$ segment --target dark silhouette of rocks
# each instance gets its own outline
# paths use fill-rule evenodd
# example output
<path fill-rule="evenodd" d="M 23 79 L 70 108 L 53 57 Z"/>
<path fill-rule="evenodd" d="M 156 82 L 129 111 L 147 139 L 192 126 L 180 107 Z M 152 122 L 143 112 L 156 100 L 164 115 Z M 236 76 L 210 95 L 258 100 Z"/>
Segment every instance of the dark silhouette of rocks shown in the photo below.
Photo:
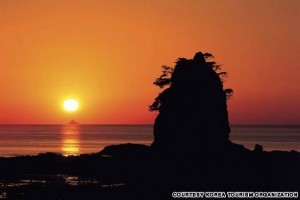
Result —
<path fill-rule="evenodd" d="M 150 107 L 150 111 L 158 110 L 159 114 L 155 120 L 154 129 L 154 140 L 152 147 L 161 153 L 176 154 L 179 152 L 186 154 L 196 154 L 203 149 L 220 147 L 228 142 L 230 130 L 226 101 L 227 97 L 232 93 L 231 89 L 223 90 L 222 77 L 227 73 L 218 71 L 222 68 L 213 61 L 209 61 L 213 58 L 212 54 L 197 52 L 193 59 L 178 58 L 175 67 L 171 67 L 163 66 L 163 74 L 153 83 L 161 88 L 168 84 L 170 86 L 162 92 L 158 96 Z"/>
<path fill-rule="evenodd" d="M 78 125 L 80 123 L 76 122 L 78 121 L 72 120 L 67 124 L 74 125 Z"/>
<path fill-rule="evenodd" d="M 99 154 L 103 156 L 116 157 L 143 157 L 148 155 L 149 156 L 151 155 L 151 151 L 149 147 L 145 145 L 137 144 L 132 144 L 129 143 L 125 144 L 113 145 L 105 147 Z"/>
<path fill-rule="evenodd" d="M 256 144 L 254 148 L 254 151 L 259 153 L 263 152 L 263 146 L 258 144 Z"/>
<path fill-rule="evenodd" d="M 280 151 L 267 152 L 263 151 L 252 151 L 245 148 L 241 145 L 232 144 L 220 151 L 201 151 L 198 156 L 190 156 L 178 155 L 166 157 L 161 157 L 148 154 L 153 150 L 148 146 L 144 146 L 132 144 L 109 146 L 99 153 L 65 157 L 54 153 L 40 154 L 36 156 L 22 156 L 10 158 L 0 158 L 0 182 L 19 182 L 25 175 L 27 180 L 34 180 L 35 174 L 46 175 L 46 183 L 32 183 L 28 186 L 2 187 L 0 191 L 7 192 L 12 199 L 40 199 L 51 197 L 46 199 L 82 199 L 86 197 L 94 198 L 117 199 L 127 198 L 132 199 L 170 199 L 172 192 L 177 191 L 292 191 L 298 191 L 300 187 L 300 154 L 295 151 L 288 152 Z M 96 180 L 97 184 L 71 186 L 57 181 L 58 174 L 63 174 Z M 28 198 L 13 198 L 21 195 Z"/>

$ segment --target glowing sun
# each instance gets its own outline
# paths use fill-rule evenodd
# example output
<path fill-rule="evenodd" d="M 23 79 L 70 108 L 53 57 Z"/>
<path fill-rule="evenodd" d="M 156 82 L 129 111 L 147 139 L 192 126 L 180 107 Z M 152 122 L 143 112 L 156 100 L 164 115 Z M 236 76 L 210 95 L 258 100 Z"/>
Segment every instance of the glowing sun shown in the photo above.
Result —
<path fill-rule="evenodd" d="M 78 101 L 74 99 L 68 99 L 64 101 L 63 106 L 66 111 L 71 111 L 69 112 L 76 111 L 78 109 L 79 105 Z"/>

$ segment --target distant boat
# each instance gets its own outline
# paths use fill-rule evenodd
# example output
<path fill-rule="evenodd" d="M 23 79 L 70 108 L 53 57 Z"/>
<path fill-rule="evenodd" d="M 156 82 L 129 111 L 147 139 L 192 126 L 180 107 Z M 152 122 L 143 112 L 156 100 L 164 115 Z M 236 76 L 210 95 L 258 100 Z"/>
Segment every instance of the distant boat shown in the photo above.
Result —
<path fill-rule="evenodd" d="M 79 123 L 74 120 L 71 120 L 69 123 L 69 124 L 74 125 L 78 125 Z"/>

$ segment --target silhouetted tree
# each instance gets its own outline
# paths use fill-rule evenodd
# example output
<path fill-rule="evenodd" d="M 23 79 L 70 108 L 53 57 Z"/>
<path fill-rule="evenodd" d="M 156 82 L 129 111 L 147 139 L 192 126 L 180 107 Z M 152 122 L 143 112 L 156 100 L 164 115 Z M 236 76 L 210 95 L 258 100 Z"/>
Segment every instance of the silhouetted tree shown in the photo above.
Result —
<path fill-rule="evenodd" d="M 177 66 L 179 66 L 183 65 L 189 61 L 188 59 L 184 58 L 178 58 L 178 60 L 174 63 L 176 63 L 175 67 L 171 67 L 166 65 L 162 65 L 162 75 L 155 80 L 153 84 L 157 86 L 161 89 L 162 89 L 166 86 L 170 86 L 174 80 L 175 78 L 171 78 L 174 71 Z M 211 53 L 206 53 L 202 54 L 201 52 L 197 52 L 199 53 L 196 53 L 193 59 L 193 60 L 197 60 L 201 62 L 206 62 L 207 66 L 214 70 L 219 76 L 222 82 L 227 76 L 227 72 L 221 71 L 221 66 L 217 64 L 213 61 L 208 61 L 215 58 L 214 57 Z M 153 103 L 149 106 L 149 110 L 151 111 L 155 111 L 159 110 L 160 104 L 161 94 L 163 93 L 159 93 L 159 94 L 155 99 Z M 226 94 L 227 99 L 231 98 L 233 93 L 233 89 L 227 88 L 223 90 Z"/>

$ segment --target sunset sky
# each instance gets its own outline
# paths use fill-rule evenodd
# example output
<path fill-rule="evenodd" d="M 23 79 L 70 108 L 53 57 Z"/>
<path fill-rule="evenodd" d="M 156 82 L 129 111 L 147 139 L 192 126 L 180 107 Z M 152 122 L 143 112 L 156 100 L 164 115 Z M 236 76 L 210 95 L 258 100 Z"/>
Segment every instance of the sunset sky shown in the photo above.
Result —
<path fill-rule="evenodd" d="M 65 123 L 73 119 L 81 123 L 153 123 L 157 112 L 149 112 L 148 107 L 160 90 L 151 83 L 161 74 L 161 65 L 173 65 L 178 57 L 192 58 L 197 51 L 210 52 L 229 74 L 224 86 L 234 89 L 234 96 L 228 103 L 230 122 L 234 124 L 300 124 L 300 0 L 218 0 L 214 1 L 194 0 L 62 0 L 0 0 L 0 123 Z M 76 112 L 66 112 L 62 106 L 64 99 L 73 98 L 78 99 L 80 106 Z"/>

